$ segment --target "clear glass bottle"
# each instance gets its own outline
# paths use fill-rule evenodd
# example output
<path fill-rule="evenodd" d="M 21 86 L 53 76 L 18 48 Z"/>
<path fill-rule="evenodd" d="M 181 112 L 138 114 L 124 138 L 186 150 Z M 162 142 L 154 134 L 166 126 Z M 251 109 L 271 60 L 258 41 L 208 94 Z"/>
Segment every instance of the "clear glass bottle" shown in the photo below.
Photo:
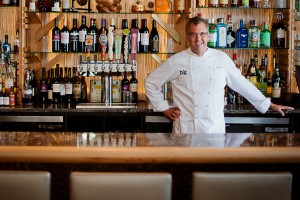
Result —
<path fill-rule="evenodd" d="M 217 47 L 222 48 L 226 48 L 227 46 L 227 27 L 225 23 L 224 22 L 224 18 L 218 18 L 217 21 L 218 22 L 217 25 Z"/>
<path fill-rule="evenodd" d="M 215 23 L 214 25 L 214 18 L 210 19 L 208 19 L 209 27 L 209 40 L 207 45 L 209 46 L 207 47 L 216 47 L 217 45 L 217 27 Z"/>
<path fill-rule="evenodd" d="M 231 14 L 228 14 L 227 30 L 227 47 L 230 48 L 235 48 L 235 43 L 236 43 L 235 41 L 236 37 L 236 33 L 235 33 L 233 24 L 231 20 Z"/>
<path fill-rule="evenodd" d="M 270 48 L 271 46 L 271 32 L 268 28 L 268 22 L 264 22 L 264 28 L 262 32 L 261 30 L 260 37 L 260 46 L 264 48 Z"/>
<path fill-rule="evenodd" d="M 255 20 L 250 20 L 250 26 L 248 30 L 248 47 L 251 48 L 259 48 L 260 46 L 260 29 L 256 24 Z"/>
<path fill-rule="evenodd" d="M 236 47 L 239 48 L 248 48 L 248 31 L 245 27 L 245 19 L 243 18 L 241 19 L 240 20 L 240 26 L 237 30 L 236 35 Z"/>
<path fill-rule="evenodd" d="M 219 7 L 219 0 L 209 0 L 209 7 Z"/>
<path fill-rule="evenodd" d="M 219 7 L 228 7 L 229 1 L 227 0 L 219 0 Z"/>

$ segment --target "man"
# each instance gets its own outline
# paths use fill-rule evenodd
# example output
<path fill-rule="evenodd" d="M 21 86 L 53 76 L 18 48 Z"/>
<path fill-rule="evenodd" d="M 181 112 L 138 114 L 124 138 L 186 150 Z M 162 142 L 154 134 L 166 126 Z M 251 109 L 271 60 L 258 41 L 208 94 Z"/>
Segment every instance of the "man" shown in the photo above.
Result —
<path fill-rule="evenodd" d="M 284 117 L 283 109 L 294 109 L 291 107 L 279 105 L 271 103 L 270 99 L 265 97 L 259 90 L 242 75 L 233 62 L 226 53 L 215 49 L 208 48 L 207 45 L 209 38 L 207 21 L 198 16 L 188 20 L 186 27 L 186 36 L 189 43 L 189 48 L 174 55 L 163 63 L 148 76 L 145 82 L 146 92 L 155 111 L 161 111 L 167 117 L 173 120 L 173 132 L 178 133 L 225 133 L 224 106 L 224 88 L 226 84 L 246 98 L 259 112 L 264 113 L 269 109 L 279 112 Z M 174 107 L 170 107 L 167 101 L 164 101 L 161 91 L 161 87 L 166 81 L 171 81 L 173 94 Z"/>

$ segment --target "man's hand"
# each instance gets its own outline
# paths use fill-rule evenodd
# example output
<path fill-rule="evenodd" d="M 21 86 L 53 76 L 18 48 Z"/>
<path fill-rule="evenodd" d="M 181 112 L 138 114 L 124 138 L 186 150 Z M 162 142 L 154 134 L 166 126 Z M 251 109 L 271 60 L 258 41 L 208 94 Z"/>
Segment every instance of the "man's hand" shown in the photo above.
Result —
<path fill-rule="evenodd" d="M 167 117 L 173 120 L 173 121 L 177 119 L 178 117 L 179 119 L 180 113 L 180 109 L 177 107 L 172 107 L 168 109 L 164 111 L 163 110 L 163 114 Z"/>
<path fill-rule="evenodd" d="M 271 110 L 279 112 L 281 115 L 281 116 L 285 116 L 284 112 L 282 111 L 285 110 L 294 110 L 294 108 L 292 107 L 280 105 L 271 103 L 270 107 L 268 108 Z"/>

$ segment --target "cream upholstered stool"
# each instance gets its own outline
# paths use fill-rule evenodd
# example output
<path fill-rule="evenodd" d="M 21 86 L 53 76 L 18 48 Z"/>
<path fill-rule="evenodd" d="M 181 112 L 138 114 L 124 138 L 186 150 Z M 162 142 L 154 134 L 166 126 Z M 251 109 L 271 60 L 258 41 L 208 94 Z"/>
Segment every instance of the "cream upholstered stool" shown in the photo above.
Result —
<path fill-rule="evenodd" d="M 34 171 L 0 171 L 0 199 L 7 200 L 50 200 L 50 172 Z"/>
<path fill-rule="evenodd" d="M 116 200 L 171 200 L 171 190 L 172 178 L 171 174 L 165 173 L 108 173 L 76 172 L 72 172 L 70 178 L 71 196 L 71 200 Z"/>
<path fill-rule="evenodd" d="M 205 173 L 197 172 L 193 174 L 193 200 L 276 200 L 291 200 L 292 180 L 292 173 L 224 173 Z"/>

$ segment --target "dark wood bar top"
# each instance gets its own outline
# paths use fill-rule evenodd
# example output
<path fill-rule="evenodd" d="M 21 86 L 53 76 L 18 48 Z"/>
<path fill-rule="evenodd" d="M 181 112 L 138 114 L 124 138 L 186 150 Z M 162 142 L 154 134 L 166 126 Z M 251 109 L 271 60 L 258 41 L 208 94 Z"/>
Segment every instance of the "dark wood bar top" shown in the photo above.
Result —
<path fill-rule="evenodd" d="M 170 164 L 179 163 L 184 164 L 215 163 L 222 164 L 245 163 L 249 164 L 266 163 L 300 163 L 300 134 L 290 133 L 252 133 L 202 134 L 182 134 L 160 133 L 115 133 L 109 132 L 105 133 L 83 132 L 79 133 L 71 132 L 0 132 L 0 162 L 53 163 L 76 163 L 137 164 L 150 164 L 159 163 Z"/>

